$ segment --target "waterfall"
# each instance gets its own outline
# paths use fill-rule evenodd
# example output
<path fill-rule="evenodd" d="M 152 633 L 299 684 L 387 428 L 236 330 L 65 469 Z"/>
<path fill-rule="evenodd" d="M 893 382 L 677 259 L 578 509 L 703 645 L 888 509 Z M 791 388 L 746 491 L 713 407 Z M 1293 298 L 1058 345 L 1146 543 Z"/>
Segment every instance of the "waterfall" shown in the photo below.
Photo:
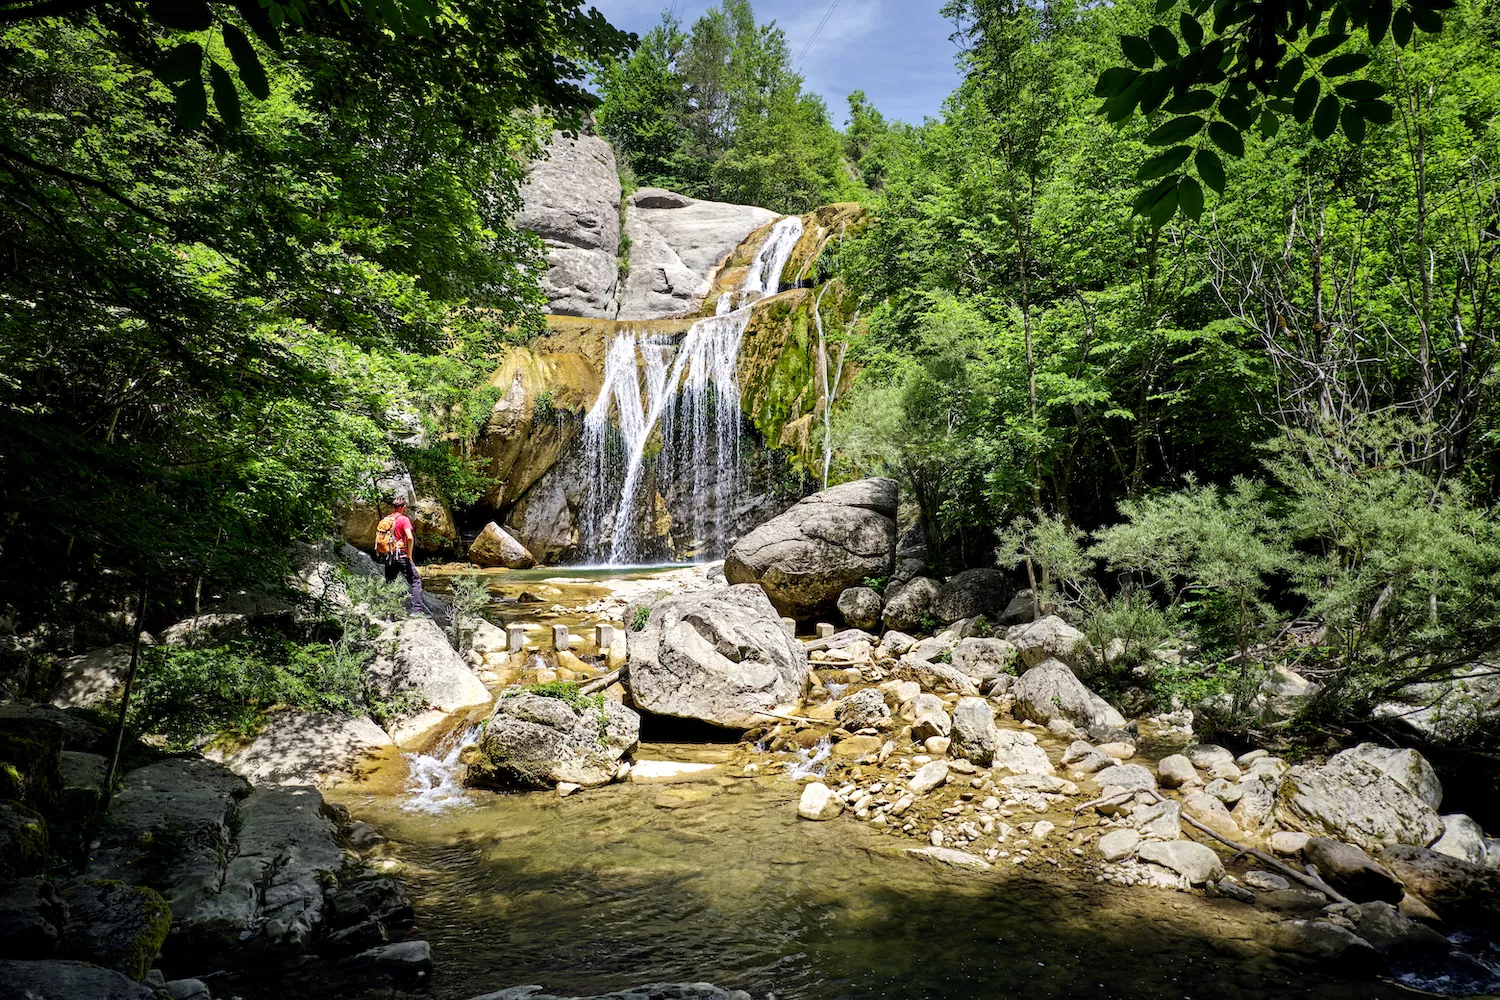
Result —
<path fill-rule="evenodd" d="M 581 530 L 581 546 L 586 561 L 618 565 L 661 557 L 637 537 L 643 511 L 655 506 L 656 482 L 691 484 L 692 535 L 701 543 L 699 558 L 721 556 L 732 530 L 739 489 L 740 395 L 736 372 L 739 347 L 756 301 L 779 288 L 779 277 L 804 230 L 799 217 L 780 219 L 753 259 L 739 291 L 723 293 L 716 304 L 716 315 L 696 321 L 675 348 L 668 339 L 622 332 L 609 344 L 600 394 L 584 420 L 585 473 L 588 478 Z M 662 445 L 653 471 L 647 457 L 654 433 Z"/>
<path fill-rule="evenodd" d="M 402 807 L 407 811 L 438 813 L 462 804 L 465 800 L 465 791 L 460 782 L 460 756 L 463 750 L 477 741 L 482 733 L 482 726 L 475 723 L 452 735 L 445 742 L 446 750 L 440 747 L 432 755 L 413 753 L 406 755 L 408 767 L 408 795 Z"/>

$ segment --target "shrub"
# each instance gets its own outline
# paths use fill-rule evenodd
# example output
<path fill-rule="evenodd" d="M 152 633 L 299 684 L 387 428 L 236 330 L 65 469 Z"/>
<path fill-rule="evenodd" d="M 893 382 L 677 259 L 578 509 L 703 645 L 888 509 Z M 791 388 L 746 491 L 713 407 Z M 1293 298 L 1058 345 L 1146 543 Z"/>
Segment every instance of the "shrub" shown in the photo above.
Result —
<path fill-rule="evenodd" d="M 628 626 L 630 631 L 635 632 L 640 632 L 644 630 L 651 614 L 651 608 L 646 605 L 641 605 L 636 607 L 632 610 Z"/>
<path fill-rule="evenodd" d="M 882 576 L 877 577 L 865 577 L 862 582 L 864 587 L 883 593 L 886 585 L 888 581 L 888 577 Z"/>
<path fill-rule="evenodd" d="M 1038 513 L 1035 518 L 1019 517 L 997 532 L 996 562 L 1003 566 L 1024 566 L 1033 594 L 1034 608 L 1058 598 L 1077 602 L 1093 589 L 1091 578 L 1092 562 L 1081 547 L 1086 534 L 1058 516 Z"/>
<path fill-rule="evenodd" d="M 487 588 L 476 575 L 467 574 L 455 578 L 452 582 L 451 602 L 452 630 L 451 642 L 455 650 L 462 653 L 467 651 L 463 638 L 465 632 L 474 629 L 483 619 L 482 612 L 490 606 L 491 596 Z"/>
<path fill-rule="evenodd" d="M 344 570 L 344 579 L 351 604 L 364 607 L 371 618 L 388 621 L 406 617 L 411 592 L 403 580 L 398 580 L 387 583 L 382 577 L 351 574 Z"/>
<path fill-rule="evenodd" d="M 532 423 L 537 426 L 548 426 L 557 422 L 558 412 L 552 392 L 544 389 L 535 396 L 532 408 Z"/>

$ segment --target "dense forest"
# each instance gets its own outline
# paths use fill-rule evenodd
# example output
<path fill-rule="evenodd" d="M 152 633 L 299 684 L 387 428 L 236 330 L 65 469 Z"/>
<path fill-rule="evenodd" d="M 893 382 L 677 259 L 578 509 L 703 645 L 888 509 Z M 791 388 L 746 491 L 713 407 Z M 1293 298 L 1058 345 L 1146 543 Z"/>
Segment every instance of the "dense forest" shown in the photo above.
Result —
<path fill-rule="evenodd" d="M 1178 53 L 1160 6 L 955 2 L 949 6 L 964 77 L 938 117 L 915 125 L 887 121 L 856 92 L 840 135 L 817 100 L 801 94 L 780 31 L 755 27 L 748 4 L 727 2 L 685 31 L 666 17 L 629 61 L 604 72 L 601 128 L 627 155 L 637 181 L 728 199 L 759 197 L 787 212 L 842 198 L 862 201 L 869 225 L 839 242 L 833 269 L 860 303 L 843 339 L 860 378 L 837 404 L 835 475 L 892 474 L 915 502 L 929 550 L 955 569 L 995 559 L 1028 572 L 1048 598 L 1086 606 L 1098 639 L 1123 638 L 1134 652 L 1185 626 L 1211 655 L 1237 661 L 1223 683 L 1254 687 L 1250 648 L 1287 638 L 1296 619 L 1323 625 L 1318 664 L 1301 647 L 1283 654 L 1330 681 L 1340 707 L 1358 714 L 1402 684 L 1470 663 L 1500 640 L 1500 532 L 1497 528 L 1496 253 L 1500 246 L 1499 18 L 1494 4 L 1459 4 L 1434 33 L 1351 33 L 1315 19 L 1306 53 L 1330 58 L 1234 129 L 1214 121 L 1194 146 L 1167 112 L 1203 109 L 1181 83 L 1161 113 L 1122 115 L 1099 100 L 1139 42 Z M 1373 124 L 1316 113 L 1338 88 Z M 743 172 L 768 134 L 789 150 L 772 168 Z M 1180 213 L 1152 211 L 1163 173 L 1184 192 Z M 1196 178 L 1175 176 L 1191 156 Z"/>
<path fill-rule="evenodd" d="M 1495 292 L 1500 14 L 1489 2 L 1426 3 L 1389 32 L 1375 15 L 1299 7 L 1301 48 L 1205 62 L 1204 52 L 1265 12 L 1263 6 L 950 2 L 963 80 L 934 119 L 892 122 L 856 91 L 841 124 L 804 84 L 784 31 L 758 21 L 748 0 L 726 0 L 686 27 L 671 16 L 638 40 L 567 0 L 356 9 L 300 4 L 287 15 L 217 7 L 151 14 L 80 7 L 60 17 L 7 14 L 0 105 L 4 259 L 0 541 L 16 655 L 101 641 L 145 590 L 164 619 L 202 594 L 279 575 L 289 542 L 318 535 L 396 459 L 461 508 L 487 486 L 469 448 L 497 396 L 484 382 L 503 346 L 541 331 L 537 240 L 511 226 L 527 164 L 553 128 L 594 128 L 614 144 L 625 183 L 797 213 L 834 201 L 861 202 L 864 222 L 833 241 L 819 265 L 858 305 L 827 325 L 858 377 L 834 407 L 834 479 L 884 473 L 899 478 L 936 567 L 1002 563 L 1033 580 L 1039 601 L 1080 605 L 1102 643 L 1121 636 L 1134 654 L 1183 627 L 1248 684 L 1250 651 L 1316 621 L 1328 685 L 1365 708 L 1402 683 L 1470 664 L 1500 639 Z"/>

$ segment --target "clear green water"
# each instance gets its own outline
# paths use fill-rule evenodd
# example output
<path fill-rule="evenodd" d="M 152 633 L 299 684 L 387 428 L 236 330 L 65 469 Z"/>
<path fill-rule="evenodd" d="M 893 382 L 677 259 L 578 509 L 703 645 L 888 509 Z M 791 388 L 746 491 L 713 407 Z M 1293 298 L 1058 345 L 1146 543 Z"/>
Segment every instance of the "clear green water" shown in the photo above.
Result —
<path fill-rule="evenodd" d="M 992 998 L 1380 998 L 1411 994 L 1391 982 L 1346 980 L 1280 965 L 1262 948 L 1263 919 L 1245 907 L 1169 891 L 1117 888 L 1047 871 L 1007 869 L 976 875 L 936 869 L 902 852 L 910 843 L 851 820 L 811 823 L 796 819 L 797 784 L 776 778 L 744 778 L 730 765 L 688 784 L 622 784 L 561 799 L 550 793 L 505 796 L 472 791 L 458 808 L 435 815 L 407 811 L 400 763 L 369 784 L 332 795 L 394 839 L 386 850 L 404 863 L 419 917 L 414 934 L 431 942 L 438 972 L 427 994 L 439 1000 L 461 1000 L 512 985 L 536 983 L 566 995 L 595 993 L 651 981 L 708 981 L 780 1000 Z M 318 991 L 329 1000 L 370 1000 L 398 995 L 392 987 L 350 984 Z M 643 757 L 722 759 L 723 748 L 647 746 Z M 240 991 L 253 1000 L 282 1000 L 284 991 Z"/>

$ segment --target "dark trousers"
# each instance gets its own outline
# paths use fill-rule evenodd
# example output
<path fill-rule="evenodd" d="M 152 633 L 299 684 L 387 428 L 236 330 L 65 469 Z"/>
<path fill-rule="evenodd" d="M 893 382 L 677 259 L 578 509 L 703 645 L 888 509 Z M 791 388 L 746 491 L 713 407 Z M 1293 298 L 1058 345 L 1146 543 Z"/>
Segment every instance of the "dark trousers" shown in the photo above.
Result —
<path fill-rule="evenodd" d="M 411 590 L 409 613 L 414 614 L 423 613 L 423 593 L 420 573 L 414 563 L 408 556 L 394 556 L 384 567 L 385 579 L 387 583 L 394 582 L 398 576 L 404 577 Z"/>

